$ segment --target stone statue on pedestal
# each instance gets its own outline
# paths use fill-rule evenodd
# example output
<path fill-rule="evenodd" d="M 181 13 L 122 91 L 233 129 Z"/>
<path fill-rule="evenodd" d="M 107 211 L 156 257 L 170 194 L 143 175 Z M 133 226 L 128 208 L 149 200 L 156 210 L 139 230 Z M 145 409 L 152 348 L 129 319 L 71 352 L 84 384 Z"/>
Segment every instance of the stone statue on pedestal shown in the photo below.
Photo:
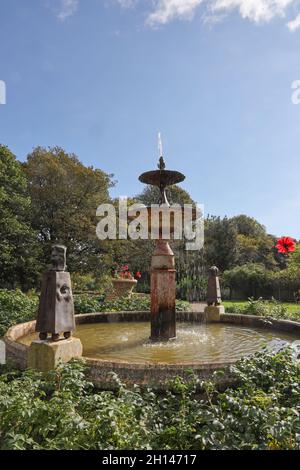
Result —
<path fill-rule="evenodd" d="M 65 271 L 66 267 L 66 247 L 61 245 L 55 245 L 52 249 L 51 258 L 52 266 L 49 271 L 45 273 L 43 278 L 36 326 L 36 330 L 39 334 L 40 340 L 47 340 L 50 333 L 52 341 L 58 341 L 62 333 L 65 339 L 70 338 L 71 332 L 75 329 L 74 308 L 70 274 Z"/>
<path fill-rule="evenodd" d="M 209 270 L 208 286 L 207 295 L 207 305 L 209 306 L 213 305 L 216 306 L 220 305 L 222 301 L 221 298 L 221 292 L 219 279 L 218 274 L 219 274 L 219 270 L 216 266 L 212 266 Z"/>
<path fill-rule="evenodd" d="M 204 314 L 205 321 L 210 322 L 220 322 L 220 315 L 225 313 L 224 305 L 221 305 L 221 292 L 219 279 L 218 274 L 219 274 L 219 270 L 216 266 L 212 266 L 209 270 L 208 286 L 207 293 L 207 306 L 205 307 Z"/>
<path fill-rule="evenodd" d="M 67 266 L 66 265 L 66 252 L 67 250 L 65 246 L 61 245 L 54 245 L 52 248 L 51 256 L 51 260 L 52 266 L 50 269 L 52 271 L 62 272 L 66 271 Z"/>

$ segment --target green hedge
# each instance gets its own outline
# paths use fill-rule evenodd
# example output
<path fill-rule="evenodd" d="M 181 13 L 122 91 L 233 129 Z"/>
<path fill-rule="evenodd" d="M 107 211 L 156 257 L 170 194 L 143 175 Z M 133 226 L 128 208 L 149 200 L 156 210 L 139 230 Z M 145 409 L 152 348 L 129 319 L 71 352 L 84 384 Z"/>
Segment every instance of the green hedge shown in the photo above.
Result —
<path fill-rule="evenodd" d="M 84 295 L 75 295 L 74 298 L 75 310 L 77 314 L 82 313 L 104 312 L 105 311 L 109 312 L 126 311 L 145 311 L 150 310 L 150 297 L 143 297 L 134 293 L 130 298 L 122 298 L 117 300 L 111 301 L 105 301 L 103 296 L 92 296 L 82 294 Z M 180 311 L 188 309 L 189 303 L 183 301 L 177 300 L 176 303 L 176 309 Z"/>
<path fill-rule="evenodd" d="M 255 300 L 250 298 L 246 304 L 239 304 L 229 303 L 229 305 L 226 309 L 228 313 L 255 315 L 265 317 L 277 319 L 286 319 L 291 320 L 300 321 L 300 310 L 290 311 L 286 305 L 273 299 L 274 300 L 265 300 L 261 299 Z"/>
<path fill-rule="evenodd" d="M 13 291 L 5 290 L 0 290 L 0 337 L 4 335 L 7 330 L 12 326 L 18 323 L 29 321 L 35 318 L 38 304 L 38 296 L 34 293 L 25 294 L 18 290 Z"/>
<path fill-rule="evenodd" d="M 4 290 L 0 290 L 0 337 L 3 336 L 10 327 L 18 323 L 29 321 L 35 318 L 38 305 L 38 298 L 37 294 L 32 292 L 28 294 L 24 294 L 19 290 L 14 291 Z M 103 295 L 95 296 L 82 294 L 74 296 L 75 314 L 109 311 L 109 312 L 124 311 L 138 311 L 150 309 L 150 298 L 133 294 L 131 298 L 125 298 L 110 302 L 105 302 Z M 176 307 L 179 311 L 187 309 L 188 303 L 181 301 L 177 301 Z"/>
<path fill-rule="evenodd" d="M 83 362 L 69 363 L 46 375 L 31 371 L 4 373 L 0 378 L 0 449 L 49 449 L 54 450 L 93 449 L 116 450 L 135 449 L 185 450 L 220 449 L 300 449 L 300 365 L 295 359 L 295 354 L 286 350 L 276 354 L 263 353 L 241 360 L 231 369 L 232 376 L 238 385 L 233 388 L 229 387 L 222 393 L 218 393 L 214 380 L 199 383 L 192 377 L 190 383 L 185 383 L 179 378 L 173 381 L 170 391 L 164 395 L 156 394 L 153 390 L 141 391 L 136 387 L 132 390 L 126 389 L 114 375 L 117 392 L 106 391 L 98 392 L 85 380 Z M 202 388 L 202 399 L 196 391 L 196 385 Z"/>

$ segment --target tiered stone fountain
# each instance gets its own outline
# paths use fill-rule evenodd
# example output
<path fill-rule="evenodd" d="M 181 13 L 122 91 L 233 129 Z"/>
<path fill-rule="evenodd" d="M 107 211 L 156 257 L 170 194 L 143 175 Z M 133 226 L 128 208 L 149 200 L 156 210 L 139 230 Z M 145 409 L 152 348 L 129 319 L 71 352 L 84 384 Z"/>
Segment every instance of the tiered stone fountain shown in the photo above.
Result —
<path fill-rule="evenodd" d="M 156 241 L 156 247 L 152 256 L 151 271 L 151 334 L 150 339 L 154 341 L 168 340 L 176 338 L 176 273 L 174 255 L 170 247 L 168 240 L 163 239 L 162 228 L 162 224 L 159 225 L 159 237 Z M 162 156 L 160 158 L 158 170 L 150 171 L 142 174 L 138 179 L 143 183 L 158 187 L 160 196 L 157 202 L 159 205 L 163 205 L 167 208 L 170 207 L 166 194 L 166 187 L 182 182 L 186 178 L 181 172 L 165 170 L 165 163 Z M 148 208 L 149 219 L 151 220 L 151 207 Z M 151 223 L 149 228 L 151 231 Z"/>
<path fill-rule="evenodd" d="M 163 237 L 161 222 L 159 224 L 159 233 L 152 258 L 151 271 L 151 312 L 138 312 L 98 313 L 77 315 L 74 336 L 81 340 L 89 371 L 90 378 L 98 388 L 114 388 L 111 372 L 117 373 L 120 379 L 129 385 L 133 383 L 163 389 L 168 387 L 169 380 L 177 376 L 188 377 L 191 370 L 200 378 L 205 378 L 214 371 L 228 366 L 244 355 L 254 353 L 266 345 L 272 349 L 300 338 L 300 323 L 281 320 L 273 320 L 247 315 L 233 315 L 223 313 L 220 304 L 220 289 L 216 278 L 218 269 L 213 266 L 208 288 L 208 306 L 206 312 L 175 312 L 176 274 L 174 256 L 168 240 Z M 36 342 L 36 321 L 13 326 L 5 336 L 7 359 L 13 361 L 21 368 L 26 368 L 30 362 L 27 357 L 32 343 Z M 158 186 L 160 193 L 159 203 L 168 207 L 169 205 L 166 195 L 166 187 L 183 181 L 185 177 L 182 173 L 166 170 L 164 161 L 161 156 L 158 170 L 143 173 L 139 178 L 142 183 Z M 55 365 L 59 359 L 56 352 L 60 348 L 59 333 L 65 333 L 64 343 L 65 359 L 69 353 L 68 346 L 73 341 L 68 335 L 73 326 L 63 324 L 57 329 L 57 313 L 63 310 L 51 309 L 54 323 L 38 329 L 41 333 L 42 340 L 50 332 L 54 341 L 49 346 L 55 355 L 50 362 Z M 62 272 L 64 279 L 64 285 L 60 287 L 59 298 L 69 305 L 70 289 L 65 282 L 66 273 Z M 207 314 L 213 315 L 212 322 L 206 324 Z M 153 208 L 147 208 L 150 222 Z M 41 346 L 37 344 L 40 354 L 44 354 Z M 151 324 L 151 332 L 149 341 L 149 320 Z M 38 314 L 45 313 L 45 309 Z"/>

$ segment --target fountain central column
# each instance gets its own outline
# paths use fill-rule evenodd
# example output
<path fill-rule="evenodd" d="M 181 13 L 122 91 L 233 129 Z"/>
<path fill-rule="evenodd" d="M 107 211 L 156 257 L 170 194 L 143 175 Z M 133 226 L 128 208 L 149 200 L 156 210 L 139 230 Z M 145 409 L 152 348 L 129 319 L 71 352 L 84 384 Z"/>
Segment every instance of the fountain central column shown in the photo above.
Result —
<path fill-rule="evenodd" d="M 170 238 L 170 234 L 174 232 L 174 226 L 169 226 L 169 234 L 163 238 L 164 230 L 164 219 L 159 208 L 159 220 L 152 221 L 152 216 L 156 215 L 153 207 L 148 207 L 148 217 L 150 216 L 150 227 L 148 224 L 148 229 L 158 229 L 159 236 L 157 240 L 151 263 L 151 334 L 150 339 L 154 341 L 159 341 L 172 339 L 176 337 L 176 275 L 174 255 L 169 245 L 167 238 Z M 160 141 L 160 156 L 157 170 L 145 172 L 138 178 L 142 183 L 154 186 L 159 189 L 159 197 L 158 206 L 170 209 L 166 194 L 166 188 L 184 181 L 185 177 L 182 173 L 171 170 L 166 170 L 165 162 L 162 155 L 161 140 Z M 170 225 L 174 225 L 174 213 L 173 215 L 173 223 L 169 219 Z"/>
<path fill-rule="evenodd" d="M 168 340 L 176 337 L 176 309 L 175 304 L 176 300 L 176 275 L 174 255 L 167 240 L 157 239 L 156 246 L 152 256 L 151 271 L 151 335 L 150 339 L 155 341 L 164 340 Z"/>

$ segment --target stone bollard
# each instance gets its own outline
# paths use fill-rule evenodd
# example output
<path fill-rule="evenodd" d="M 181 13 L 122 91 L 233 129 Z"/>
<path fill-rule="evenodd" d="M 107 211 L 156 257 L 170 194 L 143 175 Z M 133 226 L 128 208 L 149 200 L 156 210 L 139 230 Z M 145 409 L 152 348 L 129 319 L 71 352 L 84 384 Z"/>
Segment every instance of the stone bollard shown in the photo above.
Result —
<path fill-rule="evenodd" d="M 205 321 L 210 322 L 220 322 L 220 314 L 225 313 L 225 309 L 223 305 L 221 305 L 222 300 L 221 299 L 221 292 L 219 279 L 218 274 L 219 274 L 219 270 L 216 266 L 212 266 L 209 271 L 208 285 L 207 294 L 207 305 L 204 311 L 204 315 Z"/>
<path fill-rule="evenodd" d="M 29 368 L 33 368 L 44 372 L 55 368 L 59 362 L 67 362 L 73 358 L 78 358 L 82 356 L 82 346 L 80 340 L 71 336 L 72 332 L 75 328 L 74 306 L 71 283 L 70 273 L 66 272 L 66 248 L 61 245 L 53 246 L 51 258 L 52 266 L 50 270 L 44 274 L 39 304 L 38 315 L 36 325 L 36 331 L 39 332 L 39 340 L 32 342 L 28 352 L 28 364 Z M 48 333 L 52 336 L 48 338 Z"/>

